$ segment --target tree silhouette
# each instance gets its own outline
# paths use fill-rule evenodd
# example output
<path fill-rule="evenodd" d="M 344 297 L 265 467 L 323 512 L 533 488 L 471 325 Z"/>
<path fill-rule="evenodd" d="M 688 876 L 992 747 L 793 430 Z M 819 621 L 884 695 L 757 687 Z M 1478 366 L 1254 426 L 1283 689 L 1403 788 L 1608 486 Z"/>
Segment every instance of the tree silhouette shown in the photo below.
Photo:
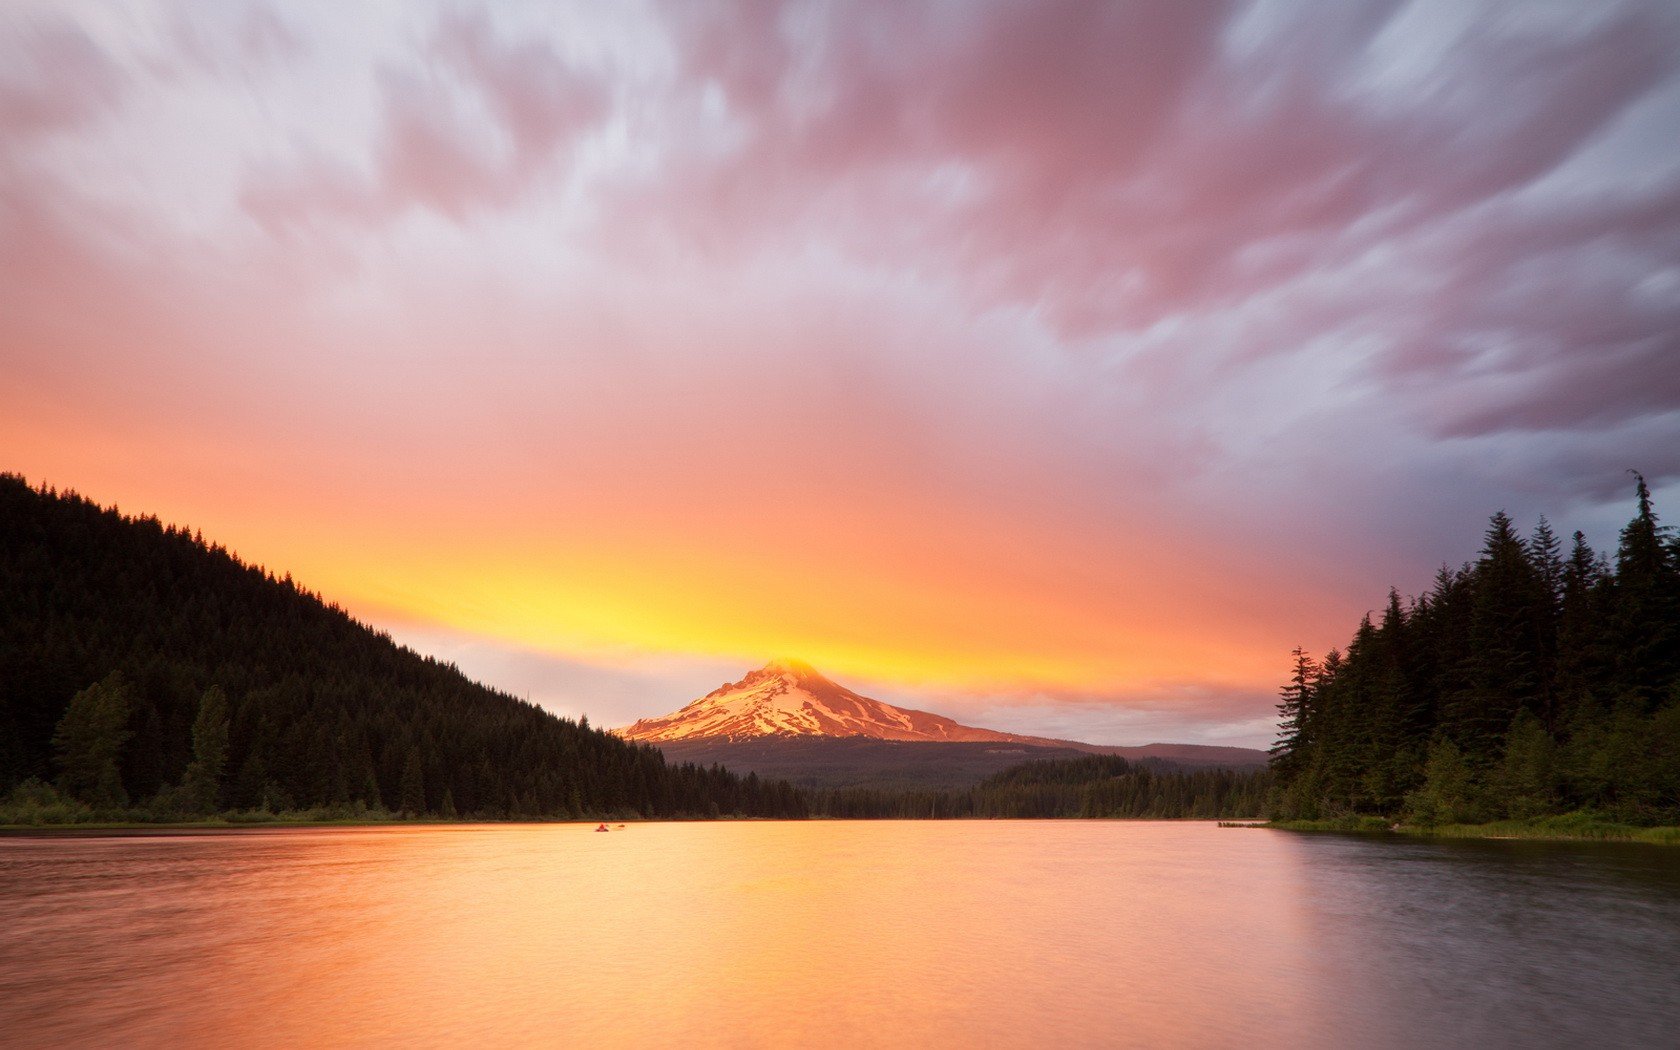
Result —
<path fill-rule="evenodd" d="M 1680 818 L 1680 562 L 1658 519 L 1644 478 L 1636 474 L 1636 515 L 1622 531 L 1614 569 L 1576 532 L 1567 559 L 1544 520 L 1525 544 L 1503 511 L 1492 516 L 1478 560 L 1456 571 L 1443 567 L 1430 591 L 1405 608 L 1394 591 L 1379 625 L 1363 620 L 1344 657 L 1332 653 L 1309 690 L 1298 686 L 1304 653 L 1293 653 L 1295 669 L 1284 688 L 1271 809 L 1278 816 L 1311 818 L 1357 814 L 1402 815 L 1423 822 L 1518 817 L 1583 808 L 1641 824 Z"/>

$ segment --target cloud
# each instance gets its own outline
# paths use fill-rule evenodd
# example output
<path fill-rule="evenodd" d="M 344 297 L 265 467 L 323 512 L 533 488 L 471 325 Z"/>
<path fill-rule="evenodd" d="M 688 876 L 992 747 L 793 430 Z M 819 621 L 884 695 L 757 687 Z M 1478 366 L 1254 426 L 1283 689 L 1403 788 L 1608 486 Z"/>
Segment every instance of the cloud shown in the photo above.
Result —
<path fill-rule="evenodd" d="M 572 65 L 549 41 L 501 41 L 483 13 L 450 13 L 440 18 L 420 65 L 389 65 L 376 71 L 382 120 L 372 152 L 369 176 L 347 162 L 311 156 L 299 163 L 268 167 L 255 175 L 241 197 L 245 209 L 269 230 L 281 233 L 325 216 L 371 225 L 386 222 L 414 207 L 429 209 L 460 223 L 476 208 L 507 208 L 563 157 L 570 146 L 609 112 L 608 87 L 597 77 Z"/>
<path fill-rule="evenodd" d="M 42 26 L 20 25 L 0 37 L 0 142 L 17 142 L 31 137 L 76 129 L 115 109 L 121 99 L 125 78 L 123 71 L 89 35 L 72 25 L 51 24 Z"/>
<path fill-rule="evenodd" d="M 1501 506 L 1609 541 L 1626 514 L 1625 467 L 1644 469 L 1664 507 L 1680 495 L 1680 149 L 1680 14 L 1655 0 L 1594 7 L 1418 3 L 666 4 L 538 9 L 454 3 L 334 12 L 329 6 L 240 4 L 211 15 L 35 6 L 0 27 L 0 365 L 0 441 L 31 474 L 221 527 L 230 541 L 334 594 L 595 666 L 626 647 L 732 669 L 794 647 L 838 674 L 955 704 L 966 694 L 1059 726 L 1161 716 L 1223 734 L 1259 717 L 1290 647 L 1335 645 L 1392 583 L 1410 592 L 1474 550 L 1485 514 Z"/>

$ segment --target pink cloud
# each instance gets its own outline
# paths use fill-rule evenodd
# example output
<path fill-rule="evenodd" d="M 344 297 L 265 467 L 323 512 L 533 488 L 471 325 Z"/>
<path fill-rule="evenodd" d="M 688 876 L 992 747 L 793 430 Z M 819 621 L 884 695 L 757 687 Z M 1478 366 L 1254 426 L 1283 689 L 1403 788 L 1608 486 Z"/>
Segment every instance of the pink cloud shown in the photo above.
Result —
<path fill-rule="evenodd" d="M 324 216 L 377 224 L 416 206 L 430 209 L 460 223 L 473 209 L 507 207 L 607 112 L 607 88 L 595 75 L 574 68 L 551 43 L 534 41 L 502 42 L 482 15 L 451 14 L 438 21 L 423 69 L 389 67 L 378 70 L 382 126 L 373 150 L 371 178 L 343 163 L 312 157 L 294 166 L 269 167 L 254 178 L 243 195 L 244 207 L 266 228 L 279 232 Z M 474 105 L 483 105 L 492 119 L 488 136 Z"/>
<path fill-rule="evenodd" d="M 7 35 L 5 63 L 0 66 L 0 142 L 31 136 L 74 129 L 113 109 L 119 103 L 125 78 L 121 70 L 89 36 L 74 26 L 53 25 L 37 28 L 19 27 Z"/>

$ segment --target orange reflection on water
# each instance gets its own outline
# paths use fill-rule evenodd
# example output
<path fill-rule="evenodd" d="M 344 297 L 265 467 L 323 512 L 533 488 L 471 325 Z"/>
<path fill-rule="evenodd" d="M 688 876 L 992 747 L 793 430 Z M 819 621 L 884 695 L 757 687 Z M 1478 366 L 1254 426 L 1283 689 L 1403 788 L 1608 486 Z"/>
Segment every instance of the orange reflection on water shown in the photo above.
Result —
<path fill-rule="evenodd" d="M 1626 886 L 1595 887 L 1579 863 L 1535 870 L 1571 882 L 1547 889 L 1508 855 L 1216 829 L 1210 825 L 1072 821 L 640 824 L 603 836 L 582 825 L 306 830 L 140 838 L 0 839 L 0 1029 L 8 1046 L 618 1045 L 823 1046 L 1261 1046 L 1424 1045 L 1452 1033 L 1563 1035 L 1590 1027 L 1648 1025 L 1680 943 L 1647 941 L 1626 957 Z M 1522 938 L 1554 936 L 1500 918 L 1535 893 L 1565 894 L 1563 938 L 1543 951 L 1568 979 L 1533 989 L 1534 955 Z M 1441 900 L 1471 901 L 1449 930 L 1429 923 Z M 1646 903 L 1680 910 L 1672 870 Z M 1581 1012 L 1601 1001 L 1616 1007 L 1605 1020 Z"/>

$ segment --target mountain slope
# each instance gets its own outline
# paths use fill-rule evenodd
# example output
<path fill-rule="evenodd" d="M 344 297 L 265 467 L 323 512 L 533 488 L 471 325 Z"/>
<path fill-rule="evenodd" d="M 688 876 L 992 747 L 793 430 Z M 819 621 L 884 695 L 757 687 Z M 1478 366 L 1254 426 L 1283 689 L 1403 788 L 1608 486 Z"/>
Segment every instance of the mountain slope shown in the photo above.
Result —
<path fill-rule="evenodd" d="M 408 650 L 295 585 L 155 518 L 130 518 L 76 496 L 31 488 L 21 477 L 0 474 L 0 797 L 25 778 L 54 779 L 53 733 L 75 693 L 119 671 L 128 712 L 120 756 L 121 794 L 140 806 L 182 778 L 193 755 L 192 729 L 202 696 L 214 685 L 227 694 L 229 741 L 219 808 L 366 806 L 499 817 L 622 813 L 796 815 L 800 804 L 787 787 L 746 783 L 711 770 L 670 768 L 658 751 L 589 729 L 468 679 L 455 668 Z"/>

